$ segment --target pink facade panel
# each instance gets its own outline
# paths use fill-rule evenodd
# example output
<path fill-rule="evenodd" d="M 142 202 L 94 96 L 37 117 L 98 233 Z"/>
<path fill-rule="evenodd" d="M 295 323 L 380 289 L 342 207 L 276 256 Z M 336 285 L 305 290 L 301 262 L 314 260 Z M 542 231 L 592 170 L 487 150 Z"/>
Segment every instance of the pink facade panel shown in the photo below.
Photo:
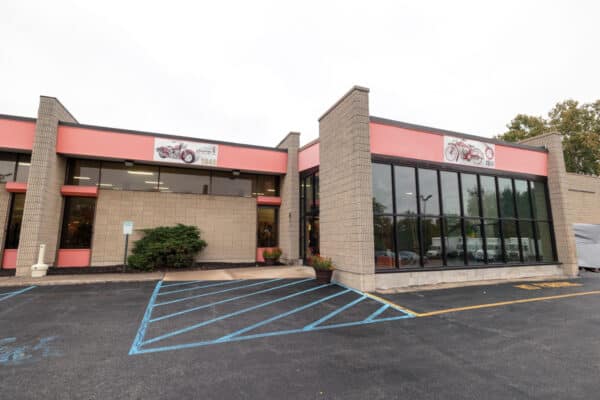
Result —
<path fill-rule="evenodd" d="M 275 196 L 257 196 L 257 203 L 258 205 L 279 206 L 281 205 L 281 197 Z"/>
<path fill-rule="evenodd" d="M 60 125 L 58 131 L 57 152 L 70 155 L 142 161 L 154 161 L 154 143 L 155 137 L 146 135 L 74 126 Z M 281 174 L 285 174 L 287 169 L 287 152 L 226 144 L 218 144 L 218 153 L 216 167 L 227 169 L 237 169 L 241 170 Z M 197 141 L 193 138 L 187 138 L 186 141 Z"/>
<path fill-rule="evenodd" d="M 307 170 L 314 167 L 319 166 L 320 162 L 319 153 L 319 142 L 317 142 L 305 148 L 300 151 L 298 157 L 298 168 L 300 172 Z"/>
<path fill-rule="evenodd" d="M 394 126 L 371 122 L 370 126 L 371 154 L 438 162 L 443 162 L 444 136 L 439 134 L 425 132 Z M 547 153 L 496 144 L 495 149 L 496 164 L 495 169 L 504 171 L 527 174 L 547 176 Z"/>
<path fill-rule="evenodd" d="M 26 193 L 27 189 L 27 183 L 23 182 L 7 182 L 5 186 L 5 188 L 7 192 L 18 193 Z"/>
<path fill-rule="evenodd" d="M 58 252 L 56 266 L 59 267 L 86 267 L 90 265 L 90 261 L 91 249 L 59 249 Z"/>
<path fill-rule="evenodd" d="M 36 125 L 34 121 L 26 121 L 0 118 L 0 148 L 22 150 L 32 150 Z"/>
<path fill-rule="evenodd" d="M 16 249 L 5 249 L 3 254 L 2 261 L 2 268 L 5 269 L 16 269 L 17 255 L 18 250 Z"/>
<path fill-rule="evenodd" d="M 64 196 L 90 197 L 98 197 L 98 186 L 83 186 L 65 185 L 61 186 L 61 194 Z"/>

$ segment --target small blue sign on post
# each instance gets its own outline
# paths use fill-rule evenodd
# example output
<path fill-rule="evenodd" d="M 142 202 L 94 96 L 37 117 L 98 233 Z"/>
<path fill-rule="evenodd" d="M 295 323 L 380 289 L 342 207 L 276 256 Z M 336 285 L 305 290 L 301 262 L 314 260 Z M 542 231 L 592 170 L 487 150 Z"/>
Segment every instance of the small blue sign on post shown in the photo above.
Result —
<path fill-rule="evenodd" d="M 123 224 L 123 233 L 125 236 L 125 243 L 124 258 L 123 271 L 125 271 L 127 266 L 128 241 L 129 235 L 131 235 L 133 231 L 133 221 L 124 221 Z"/>

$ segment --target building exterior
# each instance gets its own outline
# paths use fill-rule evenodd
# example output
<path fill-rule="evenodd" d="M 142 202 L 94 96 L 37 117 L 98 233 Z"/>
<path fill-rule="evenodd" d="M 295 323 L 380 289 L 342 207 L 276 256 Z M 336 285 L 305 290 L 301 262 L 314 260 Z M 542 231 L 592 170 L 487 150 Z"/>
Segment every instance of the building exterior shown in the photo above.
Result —
<path fill-rule="evenodd" d="M 368 88 L 354 87 L 319 119 L 319 139 L 300 147 L 300 133 L 291 132 L 273 148 L 80 124 L 56 98 L 41 97 L 37 119 L 0 115 L 0 207 L 2 271 L 27 276 L 37 257 L 39 244 L 46 244 L 45 262 L 55 268 L 95 268 L 122 265 L 124 256 L 122 222 L 134 222 L 133 241 L 140 237 L 141 229 L 181 223 L 197 225 L 209 246 L 198 256 L 198 263 L 261 263 L 264 248 L 281 247 L 285 263 L 307 262 L 314 253 L 332 258 L 336 266 L 335 279 L 354 288 L 369 290 L 448 282 L 577 275 L 577 265 L 572 223 L 600 220 L 592 205 L 600 192 L 599 180 L 566 173 L 559 135 L 550 134 L 530 139 L 527 143 L 513 144 L 370 116 Z M 578 212 L 568 205 L 575 201 L 591 205 Z"/>

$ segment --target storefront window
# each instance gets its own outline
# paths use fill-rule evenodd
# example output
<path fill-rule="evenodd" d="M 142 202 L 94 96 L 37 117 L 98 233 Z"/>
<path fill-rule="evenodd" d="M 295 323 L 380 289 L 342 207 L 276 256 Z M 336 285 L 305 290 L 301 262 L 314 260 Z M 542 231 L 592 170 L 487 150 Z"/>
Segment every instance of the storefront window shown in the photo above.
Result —
<path fill-rule="evenodd" d="M 15 154 L 7 153 L 0 153 L 0 183 L 11 182 L 9 181 L 14 181 L 15 174 L 16 156 Z"/>
<path fill-rule="evenodd" d="M 517 225 L 516 221 L 507 220 L 502 222 L 503 243 L 504 247 L 504 260 L 509 263 L 517 263 L 521 261 L 520 253 L 519 240 L 519 236 L 517 230 Z"/>
<path fill-rule="evenodd" d="M 399 268 L 413 267 L 419 267 L 421 262 L 418 229 L 417 218 L 413 217 L 398 217 L 396 220 L 396 238 L 398 253 L 397 255 L 398 259 Z"/>
<path fill-rule="evenodd" d="M 549 219 L 549 215 L 547 207 L 546 188 L 545 183 L 541 182 L 531 182 L 531 196 L 532 194 L 534 217 L 537 219 L 545 220 Z"/>
<path fill-rule="evenodd" d="M 253 176 L 248 174 L 240 174 L 236 176 L 231 172 L 218 172 L 214 171 L 212 175 L 212 183 L 211 194 L 216 195 L 225 195 L 245 197 L 251 197 L 253 192 Z"/>
<path fill-rule="evenodd" d="M 392 216 L 374 216 L 374 232 L 375 254 L 375 261 L 376 267 L 384 269 L 395 268 L 395 259 L 396 255 L 394 249 L 394 225 Z"/>
<path fill-rule="evenodd" d="M 391 165 L 373 164 L 372 172 L 373 180 L 373 203 L 374 213 L 378 214 L 393 213 L 393 201 L 391 171 Z"/>
<path fill-rule="evenodd" d="M 443 210 L 445 215 L 461 216 L 460 205 L 460 199 L 458 179 L 458 174 L 454 172 L 441 171 L 440 174 L 443 197 Z"/>
<path fill-rule="evenodd" d="M 481 194 L 482 203 L 483 209 L 483 216 L 489 218 L 498 218 L 498 207 L 496 191 L 496 187 L 495 178 L 490 176 L 480 176 Z"/>
<path fill-rule="evenodd" d="M 519 218 L 531 218 L 532 216 L 531 205 L 529 195 L 528 182 L 524 180 L 519 180 L 517 179 L 514 181 L 515 185 L 515 189 L 517 208 Z"/>
<path fill-rule="evenodd" d="M 28 154 L 19 154 L 18 157 L 16 177 L 15 182 L 27 182 L 29 174 L 31 162 L 31 156 Z"/>
<path fill-rule="evenodd" d="M 9 217 L 7 228 L 5 246 L 6 249 L 17 249 L 19 244 L 19 240 L 23 214 L 25 199 L 25 193 L 14 193 L 12 197 L 11 207 Z"/>
<path fill-rule="evenodd" d="M 411 167 L 394 166 L 394 173 L 396 205 L 396 214 L 417 214 L 417 204 L 416 199 L 417 197 L 415 181 L 415 169 Z"/>
<path fill-rule="evenodd" d="M 446 218 L 444 227 L 445 249 L 446 265 L 451 266 L 460 266 L 465 264 L 464 257 L 464 248 L 462 230 L 460 218 Z"/>
<path fill-rule="evenodd" d="M 479 191 L 477 181 L 477 176 L 473 174 L 461 174 L 462 196 L 464 216 L 480 216 L 479 205 Z"/>
<path fill-rule="evenodd" d="M 158 189 L 158 167 L 147 165 L 138 165 L 126 166 L 125 163 L 111 162 L 102 162 L 100 189 L 122 190 L 135 191 L 146 191 Z"/>
<path fill-rule="evenodd" d="M 91 248 L 91 242 L 96 201 L 96 198 L 76 197 L 65 197 L 65 205 L 61 235 L 60 247 L 64 249 L 84 249 Z"/>
<path fill-rule="evenodd" d="M 202 194 L 209 194 L 210 178 L 210 173 L 204 170 L 181 168 L 165 167 L 161 167 L 160 172 L 159 191 L 164 192 L 189 193 Z"/>
<path fill-rule="evenodd" d="M 502 263 L 504 259 L 502 251 L 502 238 L 500 232 L 500 222 L 497 220 L 484 220 L 485 245 L 488 263 Z"/>
<path fill-rule="evenodd" d="M 536 251 L 536 247 L 534 234 L 533 227 L 533 223 L 529 221 L 520 221 L 519 226 L 521 238 L 521 243 L 523 255 L 523 261 L 527 263 L 530 262 L 535 262 L 537 258 Z"/>
<path fill-rule="evenodd" d="M 498 178 L 499 197 L 500 205 L 500 210 L 502 218 L 511 218 L 515 217 L 515 205 L 513 192 L 512 179 L 506 178 Z"/>
<path fill-rule="evenodd" d="M 274 247 L 278 246 L 278 209 L 273 207 L 258 207 L 257 214 L 258 212 L 257 231 L 257 247 Z"/>
<path fill-rule="evenodd" d="M 436 267 L 444 265 L 443 264 L 441 234 L 441 226 L 439 218 L 423 218 L 421 221 L 424 255 L 424 265 L 428 267 Z"/>
<path fill-rule="evenodd" d="M 432 215 L 439 215 L 439 200 L 437 170 L 422 169 L 418 169 L 419 179 L 419 202 L 421 214 Z"/>
<path fill-rule="evenodd" d="M 555 260 L 551 230 L 550 224 L 547 222 L 537 222 L 536 226 L 538 235 L 538 245 L 539 255 L 540 261 L 547 262 L 551 262 Z"/>
<path fill-rule="evenodd" d="M 279 196 L 279 177 L 270 175 L 257 175 L 256 180 L 256 187 L 254 190 L 254 194 L 258 196 Z M 162 173 L 162 167 L 161 170 Z"/>
<path fill-rule="evenodd" d="M 67 183 L 68 185 L 83 186 L 97 186 L 100 181 L 100 172 L 101 162 L 96 160 L 71 159 L 73 160 L 69 160 Z"/>
<path fill-rule="evenodd" d="M 483 247 L 483 242 L 481 222 L 479 219 L 469 219 L 464 220 L 466 244 L 467 244 L 467 259 L 469 264 L 481 264 L 485 262 L 485 255 Z"/>

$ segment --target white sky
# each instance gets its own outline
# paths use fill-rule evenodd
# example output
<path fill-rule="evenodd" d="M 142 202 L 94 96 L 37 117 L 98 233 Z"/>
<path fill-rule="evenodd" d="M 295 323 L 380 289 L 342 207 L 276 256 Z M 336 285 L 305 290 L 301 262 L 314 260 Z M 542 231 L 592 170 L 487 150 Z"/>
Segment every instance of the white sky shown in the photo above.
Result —
<path fill-rule="evenodd" d="M 35 117 L 40 94 L 58 97 L 81 123 L 91 124 L 273 146 L 289 131 L 301 131 L 303 144 L 318 136 L 318 117 L 354 84 L 370 87 L 371 115 L 485 136 L 503 133 L 506 124 L 518 113 L 545 115 L 555 103 L 570 97 L 586 103 L 600 98 L 600 2 L 596 1 L 328 1 L 139 1 L 4 0 L 0 5 L 0 113 Z"/>

